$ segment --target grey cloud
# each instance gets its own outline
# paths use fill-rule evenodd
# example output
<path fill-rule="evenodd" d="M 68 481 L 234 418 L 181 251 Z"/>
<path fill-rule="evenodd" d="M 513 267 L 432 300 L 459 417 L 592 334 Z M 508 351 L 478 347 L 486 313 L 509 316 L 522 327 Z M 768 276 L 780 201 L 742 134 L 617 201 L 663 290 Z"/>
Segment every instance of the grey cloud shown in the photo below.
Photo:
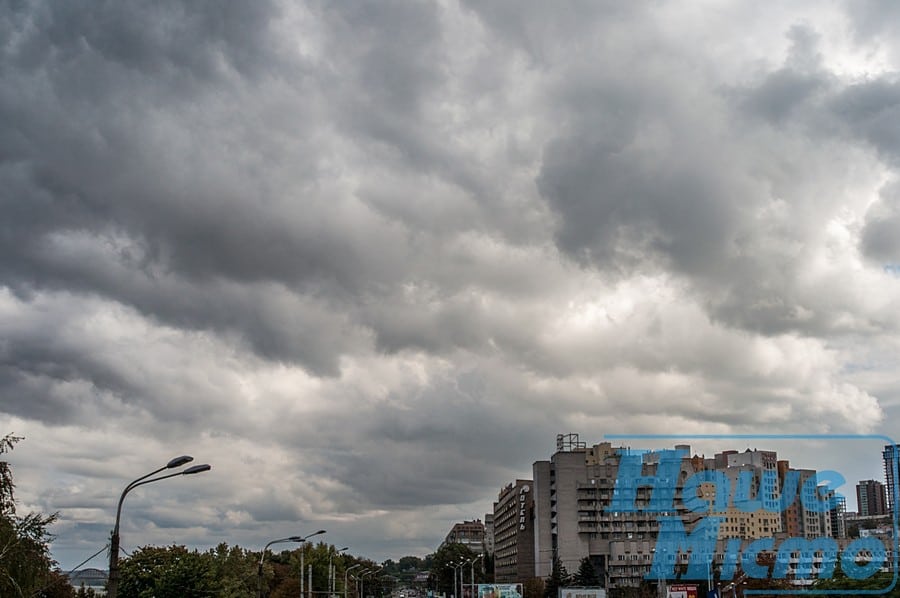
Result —
<path fill-rule="evenodd" d="M 869 45 L 875 36 L 890 35 L 895 31 L 900 17 L 900 9 L 897 4 L 889 0 L 850 0 L 845 2 L 845 10 L 860 45 Z"/>
<path fill-rule="evenodd" d="M 229 66 L 251 76 L 270 66 L 274 54 L 267 44 L 267 25 L 277 15 L 271 2 L 236 2 L 222 5 L 206 2 L 191 3 L 165 2 L 148 5 L 132 2 L 99 5 L 89 2 L 19 4 L 6 18 L 16 26 L 9 28 L 21 32 L 12 48 L 14 61 L 20 65 L 35 66 L 57 54 L 70 60 L 87 51 L 123 68 L 151 75 L 165 77 L 173 71 L 182 71 L 195 78 L 214 79 L 219 73 L 221 58 Z"/>
<path fill-rule="evenodd" d="M 862 248 L 866 255 L 878 261 L 883 265 L 893 267 L 900 264 L 900 185 L 895 183 L 882 190 L 879 199 L 869 209 L 866 215 L 866 223 L 862 232 L 861 241 Z"/>
<path fill-rule="evenodd" d="M 762 83 L 747 94 L 745 101 L 747 110 L 760 115 L 767 120 L 775 124 L 783 123 L 796 110 L 804 110 L 804 102 L 828 85 L 828 81 L 819 74 L 804 73 L 788 68 L 784 68 L 768 75 Z"/>
<path fill-rule="evenodd" d="M 848 134 L 864 139 L 873 145 L 886 160 L 896 166 L 900 157 L 900 128 L 896 124 L 900 118 L 900 85 L 891 78 L 880 78 L 873 81 L 849 86 L 841 93 L 832 99 L 831 108 L 835 114 L 847 128 Z"/>

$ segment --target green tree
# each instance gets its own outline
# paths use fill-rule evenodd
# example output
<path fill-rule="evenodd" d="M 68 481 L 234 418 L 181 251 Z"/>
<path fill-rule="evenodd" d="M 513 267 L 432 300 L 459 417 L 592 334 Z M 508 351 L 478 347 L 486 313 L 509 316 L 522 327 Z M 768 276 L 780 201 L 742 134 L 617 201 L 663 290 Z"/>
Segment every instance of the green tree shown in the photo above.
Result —
<path fill-rule="evenodd" d="M 86 588 L 83 584 L 75 594 L 75 598 L 99 598 L 95 591 L 91 588 Z"/>
<path fill-rule="evenodd" d="M 9 462 L 0 460 L 0 597 L 65 596 L 67 591 L 72 590 L 70 585 L 53 570 L 55 563 L 50 557 L 49 546 L 52 536 L 48 531 L 49 526 L 57 520 L 57 514 L 45 515 L 38 513 L 30 513 L 21 518 L 16 512 L 15 487 Z M 9 434 L 0 439 L 0 455 L 10 452 L 22 438 Z"/>
<path fill-rule="evenodd" d="M 147 546 L 139 549 L 120 563 L 120 573 L 119 596 L 123 598 L 198 598 L 219 595 L 213 560 L 209 555 L 187 550 L 184 546 L 173 546 L 163 548 Z"/>
<path fill-rule="evenodd" d="M 211 562 L 213 576 L 217 581 L 217 598 L 254 598 L 256 589 L 258 556 L 254 553 L 236 546 L 229 547 L 226 543 L 222 543 L 207 552 L 207 556 Z"/>
<path fill-rule="evenodd" d="M 439 592 L 443 592 L 448 596 L 455 593 L 454 575 L 458 573 L 458 569 L 454 569 L 452 565 L 467 561 L 477 556 L 474 552 L 463 544 L 455 543 L 442 545 L 435 553 L 433 558 L 431 571 L 434 578 L 434 589 Z"/>
<path fill-rule="evenodd" d="M 545 583 L 544 594 L 544 598 L 556 598 L 559 592 L 559 588 L 568 586 L 570 582 L 570 576 L 565 567 L 558 557 L 554 557 L 551 572 Z"/>
<path fill-rule="evenodd" d="M 847 594 L 831 594 L 840 598 L 847 598 L 859 596 L 858 590 L 864 590 L 871 593 L 875 593 L 886 598 L 900 598 L 900 587 L 895 587 L 885 593 L 879 593 L 878 591 L 891 586 L 893 582 L 893 576 L 889 573 L 877 573 L 866 579 L 859 580 L 850 578 L 842 571 L 841 560 L 837 559 L 831 578 L 815 580 L 814 587 L 815 591 L 826 590 L 832 591 L 841 590 L 846 590 Z"/>
<path fill-rule="evenodd" d="M 581 587 L 595 587 L 600 585 L 600 580 L 590 558 L 586 556 L 587 557 L 582 558 L 579 564 L 579 568 L 572 580 L 573 585 Z"/>

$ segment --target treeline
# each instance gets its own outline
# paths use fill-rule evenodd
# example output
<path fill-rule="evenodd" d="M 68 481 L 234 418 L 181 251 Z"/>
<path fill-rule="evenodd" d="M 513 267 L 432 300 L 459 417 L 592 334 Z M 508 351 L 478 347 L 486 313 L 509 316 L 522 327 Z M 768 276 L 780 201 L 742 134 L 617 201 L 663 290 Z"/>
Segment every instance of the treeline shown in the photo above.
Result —
<path fill-rule="evenodd" d="M 260 593 L 271 598 L 300 596 L 300 570 L 303 563 L 305 589 L 322 598 L 333 589 L 337 595 L 357 598 L 354 576 L 365 570 L 372 572 L 365 577 L 365 594 L 372 596 L 388 595 L 394 585 L 412 580 L 421 567 L 428 566 L 431 558 L 403 557 L 398 563 L 388 560 L 381 569 L 374 561 L 338 552 L 332 544 L 306 542 L 291 550 L 268 551 L 260 571 L 260 551 L 222 544 L 204 552 L 176 545 L 164 547 L 148 546 L 140 548 L 119 560 L 120 579 L 118 591 L 119 598 L 190 598 L 194 597 L 255 598 Z M 30 513 L 21 517 L 16 510 L 15 486 L 10 465 L 6 460 L 0 460 L 0 598 L 92 598 L 95 592 L 87 588 L 74 588 L 50 556 L 50 543 L 54 539 L 48 528 L 57 520 L 57 514 Z M 0 455 L 8 454 L 22 438 L 7 434 L 0 441 Z M 312 570 L 312 588 L 308 587 L 310 566 Z"/>

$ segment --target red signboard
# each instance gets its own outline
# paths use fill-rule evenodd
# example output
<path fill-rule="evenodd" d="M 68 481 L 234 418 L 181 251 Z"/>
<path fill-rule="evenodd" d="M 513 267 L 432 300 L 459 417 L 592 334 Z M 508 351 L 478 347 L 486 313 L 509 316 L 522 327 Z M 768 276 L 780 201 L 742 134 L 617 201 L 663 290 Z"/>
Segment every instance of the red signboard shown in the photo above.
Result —
<path fill-rule="evenodd" d="M 698 586 L 694 584 L 676 584 L 667 586 L 667 598 L 698 598 L 699 595 Z"/>

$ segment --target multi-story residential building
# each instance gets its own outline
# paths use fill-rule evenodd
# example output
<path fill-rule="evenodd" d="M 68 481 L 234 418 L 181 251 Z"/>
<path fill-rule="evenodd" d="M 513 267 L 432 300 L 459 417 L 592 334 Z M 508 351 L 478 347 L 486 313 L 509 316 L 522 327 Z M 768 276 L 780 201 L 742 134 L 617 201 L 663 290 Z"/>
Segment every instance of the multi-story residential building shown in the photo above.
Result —
<path fill-rule="evenodd" d="M 684 533 L 693 535 L 702 521 L 715 516 L 719 523 L 715 547 L 708 556 L 711 570 L 722 565 L 726 546 L 738 537 L 744 545 L 758 538 L 797 537 L 811 539 L 843 533 L 839 521 L 843 521 L 839 499 L 834 495 L 835 512 L 820 513 L 803 505 L 820 504 L 824 489 L 816 484 L 817 471 L 792 469 L 787 461 L 778 461 L 776 452 L 759 450 L 725 451 L 709 459 L 691 455 L 690 446 L 676 446 L 674 451 L 635 451 L 606 442 L 589 447 L 574 435 L 559 435 L 556 452 L 547 460 L 533 463 L 535 577 L 548 577 L 555 557 L 572 573 L 587 556 L 609 589 L 639 585 L 650 572 L 660 533 L 660 518 L 680 520 Z M 645 508 L 654 496 L 652 484 L 665 486 L 670 480 L 672 492 L 671 510 L 661 513 Z M 683 496 L 685 480 L 703 471 L 703 479 L 717 480 L 696 485 L 697 497 Z M 695 512 L 685 507 L 685 502 L 697 498 L 717 506 L 709 512 Z M 632 478 L 643 477 L 623 488 L 617 485 L 622 464 L 628 463 Z M 636 508 L 613 510 L 610 505 L 627 495 Z M 688 555 L 666 554 L 667 561 L 686 566 Z M 716 502 L 716 494 L 725 491 L 729 499 Z M 797 488 L 784 489 L 786 479 Z M 708 534 L 717 529 L 711 526 L 704 529 Z"/>
<path fill-rule="evenodd" d="M 533 464 L 535 528 L 534 551 L 535 577 L 548 577 L 555 556 L 571 572 L 576 571 L 582 558 L 589 557 L 595 569 L 606 582 L 607 587 L 622 587 L 637 586 L 650 571 L 654 545 L 659 532 L 659 513 L 641 510 L 611 511 L 610 505 L 614 496 L 620 463 L 624 457 L 638 461 L 641 476 L 656 476 L 660 466 L 659 453 L 633 453 L 624 447 L 614 447 L 607 442 L 588 447 L 574 435 L 559 435 L 556 450 L 548 461 L 538 461 Z M 676 466 L 678 472 L 671 481 L 673 488 L 694 471 L 688 447 L 682 447 L 684 456 Z M 688 528 L 700 518 L 684 509 L 679 496 L 674 502 L 672 516 L 682 516 Z M 648 504 L 651 498 L 652 488 L 639 486 L 634 488 L 635 504 Z"/>
<path fill-rule="evenodd" d="M 711 514 L 722 519 L 719 530 L 719 538 L 732 538 L 755 539 L 771 537 L 782 531 L 781 509 L 777 470 L 777 456 L 774 451 L 746 450 L 745 452 L 727 451 L 715 455 L 712 464 L 716 470 L 725 474 L 734 489 L 742 485 L 746 486 L 742 499 L 758 501 L 760 508 L 749 510 L 746 504 L 735 504 L 732 500 L 725 511 Z M 714 496 L 708 488 L 703 496 L 708 500 L 714 500 Z"/>
<path fill-rule="evenodd" d="M 838 539 L 842 539 L 847 537 L 846 515 L 846 498 L 840 495 L 834 494 L 834 499 L 835 508 L 827 513 L 830 518 L 831 537 Z"/>
<path fill-rule="evenodd" d="M 481 554 L 483 549 L 485 530 L 484 523 L 479 519 L 469 521 L 465 521 L 455 524 L 445 538 L 444 544 L 450 544 L 455 543 L 462 544 L 477 554 Z"/>
<path fill-rule="evenodd" d="M 494 523 L 494 580 L 498 583 L 522 583 L 534 576 L 534 502 L 532 489 L 533 481 L 519 479 L 501 489 L 494 507 L 493 519 Z"/>
<path fill-rule="evenodd" d="M 885 486 L 878 481 L 874 480 L 863 480 L 858 483 L 856 488 L 858 511 L 860 516 L 883 515 L 890 513 L 887 506 L 887 495 Z"/>
<path fill-rule="evenodd" d="M 890 444 L 885 446 L 882 453 L 885 479 L 886 501 L 886 508 L 888 512 L 892 512 L 896 503 L 896 498 L 894 495 L 896 491 L 895 481 L 895 470 L 898 466 L 896 457 L 898 456 L 898 446 Z"/>
<path fill-rule="evenodd" d="M 781 507 L 781 519 L 782 529 L 788 537 L 801 537 L 809 539 L 833 536 L 831 514 L 827 517 L 822 517 L 818 511 L 805 508 L 803 504 L 817 504 L 820 500 L 819 485 L 807 483 L 810 478 L 818 479 L 818 473 L 812 469 L 797 469 L 791 468 L 789 462 L 781 459 L 777 464 L 778 479 L 781 490 L 780 497 L 783 503 Z M 832 500 L 837 508 L 837 496 L 833 495 Z M 788 488 L 789 484 L 795 485 L 795 488 Z"/>
<path fill-rule="evenodd" d="M 494 513 L 487 513 L 485 516 L 484 525 L 485 529 L 484 542 L 484 554 L 490 555 L 494 554 Z"/>

